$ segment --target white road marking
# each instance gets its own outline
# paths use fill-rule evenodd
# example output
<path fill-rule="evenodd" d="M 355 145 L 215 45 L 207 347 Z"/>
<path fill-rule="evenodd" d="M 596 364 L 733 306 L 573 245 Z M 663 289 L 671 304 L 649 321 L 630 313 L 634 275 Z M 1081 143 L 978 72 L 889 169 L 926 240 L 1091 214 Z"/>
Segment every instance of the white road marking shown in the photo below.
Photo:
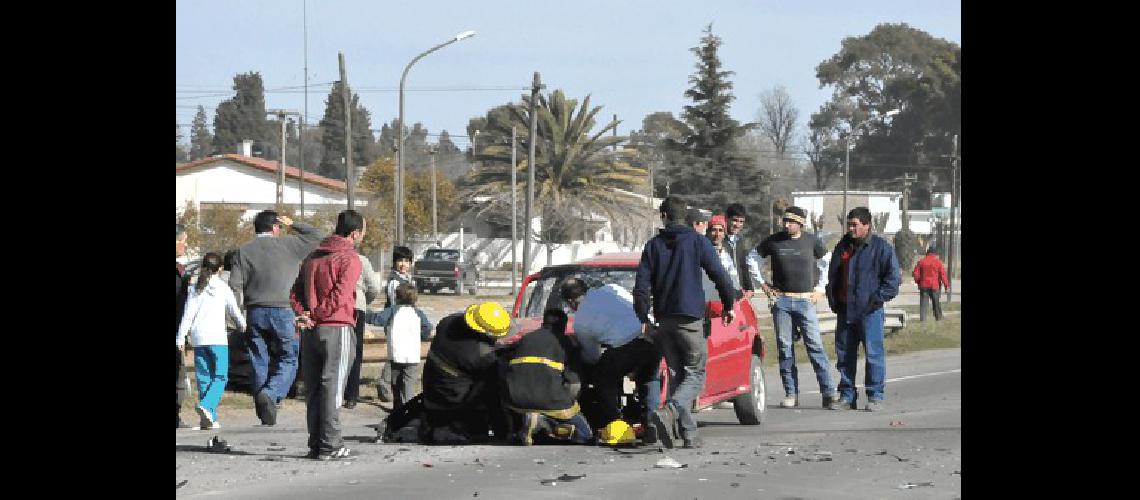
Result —
<path fill-rule="evenodd" d="M 908 376 L 886 379 L 885 383 L 895 382 L 905 380 L 925 377 L 941 375 L 961 372 L 961 369 L 955 369 L 946 371 L 928 373 Z M 806 391 L 801 394 L 820 394 L 820 390 L 816 390 L 812 391 Z M 863 388 L 863 385 L 859 385 L 855 388 L 858 389 Z"/>

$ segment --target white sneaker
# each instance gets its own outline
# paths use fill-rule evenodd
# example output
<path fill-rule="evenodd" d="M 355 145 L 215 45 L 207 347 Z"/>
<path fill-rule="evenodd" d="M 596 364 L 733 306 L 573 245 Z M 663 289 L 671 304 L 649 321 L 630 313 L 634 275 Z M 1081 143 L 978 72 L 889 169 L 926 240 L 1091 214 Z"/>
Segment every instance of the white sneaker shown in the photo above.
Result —
<path fill-rule="evenodd" d="M 215 429 L 220 428 L 220 424 L 216 420 L 203 406 L 197 405 L 195 409 L 200 417 L 200 429 Z"/>
<path fill-rule="evenodd" d="M 792 408 L 798 406 L 798 398 L 794 396 L 786 396 L 780 404 L 780 407 L 785 408 Z"/>

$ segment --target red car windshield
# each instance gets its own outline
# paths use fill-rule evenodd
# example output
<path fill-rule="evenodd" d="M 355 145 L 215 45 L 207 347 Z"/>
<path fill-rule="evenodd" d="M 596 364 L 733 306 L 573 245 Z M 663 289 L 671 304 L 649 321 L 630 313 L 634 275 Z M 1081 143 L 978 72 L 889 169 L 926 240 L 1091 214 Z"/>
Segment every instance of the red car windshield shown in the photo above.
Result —
<path fill-rule="evenodd" d="M 527 295 L 522 304 L 520 316 L 541 318 L 543 310 L 549 308 L 561 309 L 563 304 L 559 289 L 562 282 L 569 277 L 576 277 L 583 280 L 589 288 L 604 286 L 608 284 L 618 284 L 632 293 L 636 276 L 636 268 L 603 267 L 589 268 L 567 267 L 544 270 L 543 274 L 530 283 L 526 291 Z"/>

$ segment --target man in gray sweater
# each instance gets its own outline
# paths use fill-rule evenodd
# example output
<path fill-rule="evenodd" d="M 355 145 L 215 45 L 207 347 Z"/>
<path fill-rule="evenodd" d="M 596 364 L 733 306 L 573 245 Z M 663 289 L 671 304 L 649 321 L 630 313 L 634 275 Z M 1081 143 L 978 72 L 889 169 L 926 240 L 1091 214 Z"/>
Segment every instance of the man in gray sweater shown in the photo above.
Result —
<path fill-rule="evenodd" d="M 286 396 L 295 378 L 297 369 L 298 345 L 295 328 L 295 316 L 290 306 L 290 291 L 298 275 L 301 262 L 315 250 L 324 236 L 314 226 L 292 220 L 271 210 L 266 210 L 257 214 L 254 220 L 255 238 L 239 248 L 235 256 L 229 282 L 240 305 L 244 306 L 249 327 L 247 342 L 247 348 L 254 374 L 252 388 L 257 416 L 264 425 L 276 425 L 276 403 Z M 281 226 L 292 226 L 297 234 L 289 236 L 281 236 Z"/>

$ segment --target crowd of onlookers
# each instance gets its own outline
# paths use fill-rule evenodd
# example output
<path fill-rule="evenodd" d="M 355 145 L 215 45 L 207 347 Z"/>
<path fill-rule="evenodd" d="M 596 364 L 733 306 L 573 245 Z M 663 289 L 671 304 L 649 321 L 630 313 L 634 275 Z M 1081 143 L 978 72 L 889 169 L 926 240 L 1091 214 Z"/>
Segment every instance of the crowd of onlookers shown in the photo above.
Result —
<path fill-rule="evenodd" d="M 855 409 L 858 397 L 854 380 L 860 343 L 866 352 L 866 410 L 880 410 L 884 397 L 883 304 L 897 296 L 901 273 L 891 245 L 870 231 L 871 213 L 863 206 L 847 213 L 847 234 L 829 252 L 813 234 L 802 230 L 807 217 L 801 208 L 788 206 L 782 217 L 783 229 L 753 245 L 742 240 L 747 214 L 737 203 L 708 215 L 669 196 L 660 205 L 663 227 L 644 247 L 633 288 L 592 283 L 571 276 L 559 283 L 559 304 L 547 304 L 538 330 L 519 332 L 508 311 L 495 302 L 477 303 L 444 317 L 433 326 L 418 307 L 411 249 L 397 245 L 387 281 L 378 280 L 368 260 L 356 251 L 367 230 L 365 220 L 353 209 L 340 212 L 332 235 L 268 210 L 254 217 L 255 237 L 234 251 L 203 254 L 195 279 L 177 265 L 178 427 L 185 427 L 180 412 L 188 388 L 182 355 L 187 336 L 194 350 L 199 428 L 220 428 L 217 407 L 227 383 L 229 331 L 238 331 L 250 358 L 255 412 L 263 425 L 275 425 L 280 401 L 287 396 L 299 370 L 305 389 L 309 456 L 318 460 L 352 457 L 340 434 L 339 409 L 355 407 L 359 397 L 365 323 L 380 326 L 386 331 L 388 359 L 377 385 L 378 397 L 394 403 L 378 438 L 387 441 L 458 444 L 495 440 L 527 445 L 539 442 L 624 444 L 651 443 L 695 448 L 703 446 L 691 409 L 704 384 L 708 333 L 703 282 L 711 281 L 724 305 L 764 292 L 773 315 L 785 407 L 798 407 L 800 390 L 792 345 L 803 339 L 827 409 Z M 947 282 L 941 264 L 931 251 L 912 274 L 923 291 L 923 318 L 928 298 L 941 320 L 937 292 Z M 837 318 L 835 349 L 838 387 L 832 380 L 820 335 L 814 304 L 824 296 Z M 176 226 L 177 256 L 184 255 L 186 228 Z M 634 394 L 622 394 L 623 378 L 629 375 L 637 384 Z M 432 340 L 421 371 L 420 342 Z M 732 323 L 733 307 L 724 307 L 719 322 Z M 661 387 L 661 359 L 669 372 L 669 387 Z M 371 312 L 367 308 L 383 294 L 385 308 Z M 574 317 L 574 335 L 566 334 L 570 314 Z M 422 371 L 422 392 L 414 393 Z"/>

